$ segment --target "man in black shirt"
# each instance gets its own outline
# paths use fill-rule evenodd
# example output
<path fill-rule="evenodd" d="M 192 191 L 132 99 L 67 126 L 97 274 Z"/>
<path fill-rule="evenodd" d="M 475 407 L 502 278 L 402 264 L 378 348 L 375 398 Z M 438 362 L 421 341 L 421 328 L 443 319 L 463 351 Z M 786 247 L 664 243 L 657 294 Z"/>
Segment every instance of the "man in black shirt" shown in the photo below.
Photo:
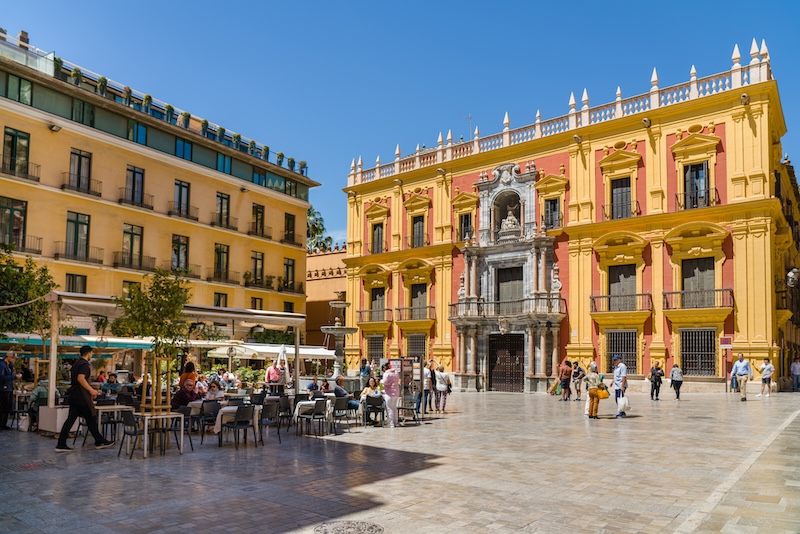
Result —
<path fill-rule="evenodd" d="M 80 357 L 71 368 L 71 384 L 69 398 L 69 415 L 61 430 L 55 452 L 68 452 L 74 450 L 67 446 L 67 440 L 70 431 L 76 420 L 80 417 L 85 419 L 88 430 L 94 436 L 96 449 L 101 449 L 113 445 L 113 441 L 107 441 L 98 430 L 97 411 L 94 405 L 94 400 L 99 392 L 90 386 L 88 379 L 91 373 L 91 368 L 89 362 L 92 356 L 93 347 L 86 345 L 80 348 Z"/>

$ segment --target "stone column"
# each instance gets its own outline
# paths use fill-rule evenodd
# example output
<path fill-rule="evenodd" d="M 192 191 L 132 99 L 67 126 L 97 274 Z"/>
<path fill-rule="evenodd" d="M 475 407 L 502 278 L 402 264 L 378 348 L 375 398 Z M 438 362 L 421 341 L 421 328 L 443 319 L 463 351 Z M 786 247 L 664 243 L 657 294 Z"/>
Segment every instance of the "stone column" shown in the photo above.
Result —
<path fill-rule="evenodd" d="M 477 255 L 472 257 L 471 268 L 472 274 L 471 272 L 470 283 L 471 281 L 470 296 L 473 297 L 478 297 L 477 284 L 477 265 L 478 259 Z"/>
<path fill-rule="evenodd" d="M 465 252 L 464 257 L 464 284 L 466 298 L 471 296 L 471 268 L 470 264 L 471 258 L 469 254 Z"/>
<path fill-rule="evenodd" d="M 539 246 L 534 245 L 532 249 L 532 292 L 536 293 L 539 289 L 538 270 L 539 260 L 538 262 Z"/>
<path fill-rule="evenodd" d="M 554 373 L 554 377 L 557 373 L 555 371 L 557 370 L 559 357 L 559 348 L 558 343 L 559 333 L 559 329 L 557 326 L 550 329 L 553 339 L 552 358 Z"/>
<path fill-rule="evenodd" d="M 470 358 L 470 364 L 471 368 L 470 371 L 474 374 L 478 375 L 477 362 L 477 343 L 476 328 L 470 327 L 468 330 L 469 343 L 470 351 L 471 351 Z"/>
<path fill-rule="evenodd" d="M 539 369 L 541 374 L 546 376 L 546 368 L 544 364 L 545 359 L 546 339 L 546 328 L 540 326 L 538 327 L 539 343 L 536 350 L 537 368 Z"/>
<path fill-rule="evenodd" d="M 546 253 L 546 249 L 544 246 L 540 246 L 539 249 L 538 270 L 539 276 L 539 291 L 544 292 L 547 290 L 546 279 L 545 281 L 546 271 L 546 262 L 547 258 Z"/>
<path fill-rule="evenodd" d="M 527 331 L 527 343 L 528 369 L 526 374 L 529 378 L 535 376 L 537 360 L 536 356 L 534 334 L 535 336 L 535 327 L 531 326 L 528 326 Z"/>

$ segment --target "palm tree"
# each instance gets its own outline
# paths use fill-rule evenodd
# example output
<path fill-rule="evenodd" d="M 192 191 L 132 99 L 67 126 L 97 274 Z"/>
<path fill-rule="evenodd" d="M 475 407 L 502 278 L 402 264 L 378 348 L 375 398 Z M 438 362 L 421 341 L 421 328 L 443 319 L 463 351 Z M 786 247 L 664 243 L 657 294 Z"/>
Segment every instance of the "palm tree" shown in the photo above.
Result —
<path fill-rule="evenodd" d="M 311 206 L 308 210 L 307 215 L 307 248 L 309 252 L 317 249 L 321 251 L 326 251 L 332 249 L 332 237 L 326 236 L 326 232 L 324 220 L 321 214 Z"/>

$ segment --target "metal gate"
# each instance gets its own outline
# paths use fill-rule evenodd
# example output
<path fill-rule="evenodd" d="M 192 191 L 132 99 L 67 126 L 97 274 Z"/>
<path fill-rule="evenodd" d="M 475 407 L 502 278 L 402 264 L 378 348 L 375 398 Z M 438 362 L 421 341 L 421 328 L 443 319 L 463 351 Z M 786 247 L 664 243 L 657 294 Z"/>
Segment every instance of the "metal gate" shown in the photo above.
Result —
<path fill-rule="evenodd" d="M 507 334 L 505 335 L 489 335 L 489 382 L 488 387 L 490 391 L 513 392 L 523 392 L 524 388 L 524 334 Z"/>
<path fill-rule="evenodd" d="M 637 330 L 606 330 L 606 353 L 607 369 L 613 372 L 614 365 L 612 359 L 614 355 L 619 354 L 622 358 L 622 362 L 626 365 L 628 374 L 637 374 Z"/>
<path fill-rule="evenodd" d="M 716 376 L 717 333 L 715 328 L 706 329 L 680 329 L 681 341 L 681 360 L 684 374 L 695 376 Z"/>

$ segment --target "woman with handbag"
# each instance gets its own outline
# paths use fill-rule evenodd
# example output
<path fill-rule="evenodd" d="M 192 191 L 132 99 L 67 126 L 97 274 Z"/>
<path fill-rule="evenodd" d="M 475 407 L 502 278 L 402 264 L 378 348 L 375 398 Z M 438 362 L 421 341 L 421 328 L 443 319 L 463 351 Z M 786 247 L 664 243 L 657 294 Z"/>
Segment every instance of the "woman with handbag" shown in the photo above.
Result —
<path fill-rule="evenodd" d="M 607 396 L 608 396 L 606 387 L 601 380 L 599 375 L 597 372 L 597 364 L 594 362 L 590 362 L 589 371 L 584 379 L 587 384 L 587 388 L 590 402 L 589 403 L 589 419 L 598 419 L 598 412 L 601 386 L 605 391 Z"/>
<path fill-rule="evenodd" d="M 447 396 L 451 389 L 450 377 L 444 373 L 444 367 L 439 364 L 438 370 L 435 374 L 435 402 L 436 412 L 440 412 L 444 413 L 446 408 Z"/>

